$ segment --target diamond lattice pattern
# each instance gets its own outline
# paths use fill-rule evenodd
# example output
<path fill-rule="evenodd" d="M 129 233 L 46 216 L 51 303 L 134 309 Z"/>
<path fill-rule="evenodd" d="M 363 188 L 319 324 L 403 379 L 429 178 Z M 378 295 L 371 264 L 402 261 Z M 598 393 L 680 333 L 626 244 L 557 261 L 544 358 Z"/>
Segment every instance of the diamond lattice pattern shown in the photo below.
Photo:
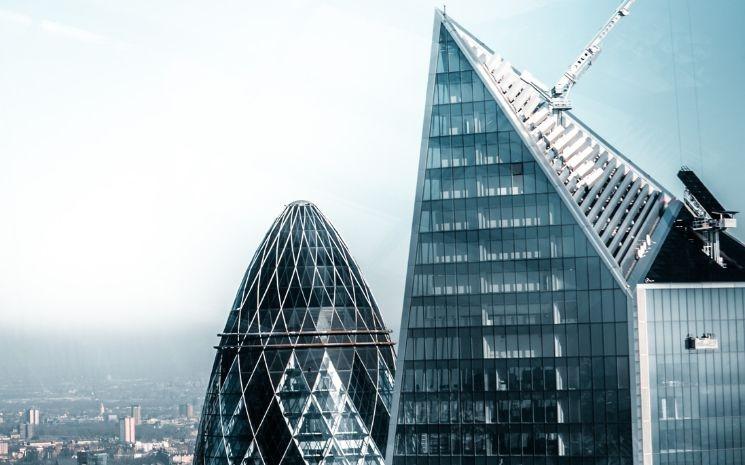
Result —
<path fill-rule="evenodd" d="M 307 202 L 294 202 L 275 221 L 259 247 L 242 281 L 219 344 L 202 416 L 195 456 L 195 465 L 254 464 L 383 464 L 393 384 L 393 346 L 371 292 L 338 232 L 315 206 Z"/>

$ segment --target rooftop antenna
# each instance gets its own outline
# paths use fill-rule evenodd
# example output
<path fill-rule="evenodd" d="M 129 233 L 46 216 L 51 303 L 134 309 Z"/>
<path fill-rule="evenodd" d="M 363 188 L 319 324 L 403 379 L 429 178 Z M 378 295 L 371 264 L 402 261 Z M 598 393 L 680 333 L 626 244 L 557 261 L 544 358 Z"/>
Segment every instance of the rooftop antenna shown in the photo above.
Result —
<path fill-rule="evenodd" d="M 446 9 L 447 7 L 447 2 L 445 1 L 443 1 L 443 16 L 446 17 L 447 15 Z"/>
<path fill-rule="evenodd" d="M 551 105 L 555 112 L 559 112 L 571 109 L 572 105 L 568 95 L 574 85 L 585 71 L 591 66 L 601 51 L 601 46 L 602 42 L 609 33 L 623 17 L 627 16 L 631 7 L 637 0 L 624 0 L 611 17 L 601 29 L 585 47 L 581 53 L 568 68 L 550 91 L 550 99 Z"/>

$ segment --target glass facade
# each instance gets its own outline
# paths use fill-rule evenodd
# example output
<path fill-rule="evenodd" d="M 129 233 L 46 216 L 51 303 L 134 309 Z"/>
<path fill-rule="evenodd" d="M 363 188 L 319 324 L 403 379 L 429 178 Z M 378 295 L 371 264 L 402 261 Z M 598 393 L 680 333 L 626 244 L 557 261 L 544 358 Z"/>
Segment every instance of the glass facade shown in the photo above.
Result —
<path fill-rule="evenodd" d="M 556 464 L 620 465 L 632 463 L 627 294 L 621 289 L 529 151 L 443 24 L 439 31 L 428 137 L 415 214 L 410 268 L 402 324 L 397 413 L 392 423 L 392 465 L 439 464 L 551 465 Z"/>
<path fill-rule="evenodd" d="M 306 202 L 294 202 L 278 217 L 259 247 L 244 277 L 220 341 L 202 413 L 194 459 L 194 465 L 295 464 L 383 464 L 393 388 L 393 345 L 369 288 L 339 234 L 314 205 Z"/>
<path fill-rule="evenodd" d="M 745 287 L 727 287 L 685 288 L 651 288 L 646 290 L 646 311 L 649 357 L 649 385 L 651 416 L 652 461 L 653 465 L 739 465 L 745 462 L 745 374 Z M 719 348 L 692 349 L 686 347 L 687 336 L 699 337 L 705 333 L 713 333 Z"/>

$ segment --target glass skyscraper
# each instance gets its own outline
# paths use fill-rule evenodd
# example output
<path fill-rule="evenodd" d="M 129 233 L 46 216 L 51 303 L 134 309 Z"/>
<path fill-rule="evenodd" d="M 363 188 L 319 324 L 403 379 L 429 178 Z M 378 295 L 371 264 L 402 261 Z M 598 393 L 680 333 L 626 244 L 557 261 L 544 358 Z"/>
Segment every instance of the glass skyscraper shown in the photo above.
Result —
<path fill-rule="evenodd" d="M 194 460 L 195 465 L 225 465 L 328 464 L 383 465 L 393 383 L 394 351 L 390 336 L 382 321 L 379 309 L 361 273 L 337 231 L 313 203 L 298 201 L 289 205 L 275 221 L 257 250 L 241 284 L 219 343 L 200 423 Z"/>
<path fill-rule="evenodd" d="M 745 463 L 745 331 L 745 245 L 725 233 L 720 234 L 720 245 L 725 266 L 718 266 L 702 252 L 707 246 L 691 229 L 697 226 L 688 210 L 684 208 L 679 213 L 668 235 L 658 246 L 658 253 L 643 283 L 636 286 L 640 382 L 642 392 L 641 419 L 644 464 L 687 465 L 737 465 Z"/>
<path fill-rule="evenodd" d="M 654 281 L 656 269 L 664 266 L 665 245 L 685 211 L 683 204 L 569 112 L 560 116 L 552 111 L 530 74 L 520 72 L 449 17 L 438 11 L 435 18 L 417 190 L 401 327 L 399 360 L 387 452 L 389 464 L 618 465 L 637 463 L 702 463 L 654 461 L 647 432 L 653 430 L 649 394 L 660 395 L 650 384 L 650 359 L 645 322 L 637 309 L 637 284 Z M 664 340 L 679 353 L 686 337 Z M 731 308 L 733 318 L 743 318 L 742 300 Z M 669 428 L 659 428 L 654 433 L 671 439 Z M 732 376 L 715 382 L 732 388 Z"/>
<path fill-rule="evenodd" d="M 649 377 L 648 409 L 643 409 L 644 417 L 649 421 L 646 453 L 650 455 L 650 463 L 676 465 L 692 464 L 735 465 L 745 463 L 745 341 L 745 321 L 743 313 L 745 302 L 745 283 L 712 287 L 686 286 L 657 283 L 642 285 L 640 291 L 647 323 L 648 363 L 644 365 Z M 679 342 L 684 339 L 698 337 L 710 332 L 718 345 L 717 349 L 692 350 Z"/>

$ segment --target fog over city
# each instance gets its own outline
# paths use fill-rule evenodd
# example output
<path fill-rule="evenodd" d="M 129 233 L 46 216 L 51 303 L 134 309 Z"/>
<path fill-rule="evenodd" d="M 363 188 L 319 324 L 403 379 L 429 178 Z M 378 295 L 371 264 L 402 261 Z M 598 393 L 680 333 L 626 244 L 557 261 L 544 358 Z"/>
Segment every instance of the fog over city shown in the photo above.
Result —
<path fill-rule="evenodd" d="M 414 200 L 434 7 L 440 2 L 343 2 L 339 1 L 229 2 L 205 8 L 205 2 L 72 0 L 64 3 L 6 1 L 0 9 L 0 98 L 0 356 L 0 380 L 44 384 L 66 379 L 172 378 L 190 376 L 206 382 L 218 339 L 242 276 L 265 232 L 286 204 L 299 198 L 314 201 L 345 238 L 379 303 L 387 325 L 398 335 Z M 719 0 L 714 2 L 690 2 L 692 24 L 667 2 L 639 1 L 634 16 L 605 42 L 603 56 L 574 91 L 575 114 L 674 193 L 681 190 L 675 174 L 682 163 L 696 170 L 727 207 L 745 198 L 739 170 L 718 169 L 716 183 L 706 176 L 722 165 L 742 166 L 740 137 L 745 110 L 742 93 L 730 85 L 745 73 L 743 49 L 732 52 L 728 44 L 745 42 L 745 32 L 737 23 L 745 11 L 743 2 Z M 619 0 L 450 1 L 446 11 L 510 61 L 548 83 L 555 81 Z"/>

